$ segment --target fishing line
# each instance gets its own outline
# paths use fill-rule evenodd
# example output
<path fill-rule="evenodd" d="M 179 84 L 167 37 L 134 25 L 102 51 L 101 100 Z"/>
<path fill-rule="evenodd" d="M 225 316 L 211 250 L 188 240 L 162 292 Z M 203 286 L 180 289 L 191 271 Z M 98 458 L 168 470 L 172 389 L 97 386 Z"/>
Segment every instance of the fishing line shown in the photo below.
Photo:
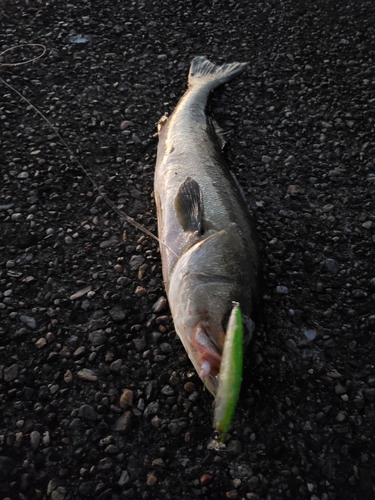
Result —
<path fill-rule="evenodd" d="M 93 185 L 98 191 L 105 201 L 113 211 L 117 213 L 121 220 L 132 225 L 147 235 L 155 240 L 160 244 L 164 246 L 177 257 L 176 253 L 149 230 L 139 223 L 116 206 L 108 197 L 101 186 L 98 185 L 87 170 L 73 152 L 69 145 L 64 139 L 57 129 L 45 115 L 29 100 L 20 93 L 17 89 L 0 77 L 0 82 L 2 83 L 14 92 L 30 106 L 34 109 L 49 126 L 58 137 L 68 152 L 88 178 Z M 46 51 L 46 46 L 39 44 L 22 44 L 17 46 L 11 47 L 0 53 L 0 57 L 10 50 L 24 46 L 35 46 L 44 48 L 42 54 L 23 62 L 17 63 L 0 63 L 0 66 L 16 66 L 36 61 L 38 59 L 44 55 Z"/>

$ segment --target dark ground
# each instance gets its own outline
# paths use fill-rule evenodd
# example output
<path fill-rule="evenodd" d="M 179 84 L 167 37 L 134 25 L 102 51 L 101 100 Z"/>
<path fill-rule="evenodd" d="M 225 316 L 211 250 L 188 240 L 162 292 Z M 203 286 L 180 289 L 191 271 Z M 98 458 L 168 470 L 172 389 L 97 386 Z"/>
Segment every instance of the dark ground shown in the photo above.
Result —
<path fill-rule="evenodd" d="M 1 82 L 0 287 L 0 498 L 29 499 L 249 499 L 369 500 L 375 498 L 375 368 L 375 207 L 375 5 L 373 0 L 249 1 L 190 2 L 186 0 L 142 1 L 0 1 L 0 50 L 22 43 L 44 43 L 46 55 L 34 63 L 18 67 L 2 66 L 0 75 L 45 113 L 99 185 L 104 186 L 112 200 L 149 229 L 156 231 L 153 180 L 156 147 L 155 124 L 164 112 L 171 112 L 185 89 L 189 64 L 194 55 L 206 55 L 215 62 L 250 61 L 247 73 L 215 93 L 212 102 L 213 114 L 229 135 L 228 157 L 254 212 L 263 247 L 266 286 L 265 311 L 268 327 L 259 330 L 227 449 L 221 453 L 207 448 L 212 436 L 212 398 L 202 386 L 176 337 L 168 309 L 152 307 L 164 294 L 157 243 L 118 219 L 42 118 Z M 37 48 L 6 52 L 1 63 L 20 62 L 38 54 Z M 73 43 L 73 35 L 90 36 L 89 43 Z"/>

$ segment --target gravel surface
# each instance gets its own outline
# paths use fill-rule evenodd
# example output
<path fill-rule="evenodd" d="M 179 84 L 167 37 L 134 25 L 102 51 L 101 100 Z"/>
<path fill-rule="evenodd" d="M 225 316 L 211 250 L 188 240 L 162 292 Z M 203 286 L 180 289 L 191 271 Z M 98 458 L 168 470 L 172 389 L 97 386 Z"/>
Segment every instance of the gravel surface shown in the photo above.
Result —
<path fill-rule="evenodd" d="M 32 108 L 1 83 L 0 122 L 0 316 L 0 490 L 2 499 L 237 499 L 371 500 L 375 498 L 375 366 L 374 353 L 375 327 L 375 6 L 373 0 L 287 0 L 145 1 L 7 1 L 0 2 L 0 51 L 21 43 L 45 44 L 46 55 L 32 64 L 0 67 L 1 76 L 30 100 L 47 116 L 95 180 L 118 206 L 150 230 L 156 232 L 153 175 L 156 149 L 155 124 L 164 112 L 171 112 L 185 89 L 190 61 L 195 55 L 205 55 L 216 62 L 250 61 L 247 73 L 214 93 L 211 106 L 215 117 L 228 134 L 227 155 L 254 212 L 263 249 L 266 289 L 264 326 L 260 328 L 248 361 L 242 395 L 225 452 L 211 449 L 212 399 L 195 373 L 175 333 L 165 297 L 157 242 L 120 221 L 51 129 Z M 39 48 L 24 48 L 1 55 L 0 63 L 22 62 L 41 53 Z"/>

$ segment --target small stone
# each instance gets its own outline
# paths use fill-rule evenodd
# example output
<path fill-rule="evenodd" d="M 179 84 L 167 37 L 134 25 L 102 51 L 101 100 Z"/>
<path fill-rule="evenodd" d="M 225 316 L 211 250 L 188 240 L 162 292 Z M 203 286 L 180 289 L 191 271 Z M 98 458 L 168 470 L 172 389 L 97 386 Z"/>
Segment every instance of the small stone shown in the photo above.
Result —
<path fill-rule="evenodd" d="M 147 293 L 147 291 L 144 287 L 138 286 L 137 287 L 134 293 L 135 293 L 136 296 L 141 297 Z"/>
<path fill-rule="evenodd" d="M 154 474 L 150 474 L 147 479 L 147 484 L 148 486 L 152 486 L 157 482 L 157 478 Z"/>
<path fill-rule="evenodd" d="M 152 311 L 157 314 L 165 310 L 167 306 L 167 299 L 163 296 L 161 296 L 153 306 Z"/>
<path fill-rule="evenodd" d="M 117 306 L 114 306 L 109 312 L 109 314 L 111 318 L 115 323 L 119 323 L 123 321 L 126 317 L 126 311 Z"/>
<path fill-rule="evenodd" d="M 44 338 L 40 338 L 35 342 L 35 346 L 39 349 L 41 349 L 47 345 L 47 340 Z"/>
<path fill-rule="evenodd" d="M 107 240 L 104 241 L 100 243 L 100 248 L 104 249 L 109 248 L 115 246 L 118 242 L 118 238 L 115 236 L 113 236 Z"/>
<path fill-rule="evenodd" d="M 29 328 L 33 330 L 37 329 L 36 328 L 36 320 L 33 318 L 29 316 L 25 315 L 20 315 L 19 317 L 20 321 L 26 325 Z"/>
<path fill-rule="evenodd" d="M 120 480 L 119 478 L 118 485 L 121 486 L 125 486 L 131 482 L 131 480 L 128 471 L 124 470 L 121 473 Z"/>
<path fill-rule="evenodd" d="M 263 155 L 261 159 L 263 163 L 270 163 L 272 160 L 272 158 L 266 155 Z"/>
<path fill-rule="evenodd" d="M 47 486 L 47 494 L 49 497 L 52 493 L 58 486 L 59 481 L 57 477 L 53 477 L 49 482 Z"/>
<path fill-rule="evenodd" d="M 156 458 L 158 459 L 154 459 L 152 463 L 152 467 L 158 468 L 162 468 L 166 465 L 165 464 L 162 458 Z"/>
<path fill-rule="evenodd" d="M 86 347 L 84 346 L 80 346 L 80 347 L 75 350 L 77 351 L 74 351 L 72 357 L 74 358 L 72 359 L 77 359 L 81 358 L 84 354 L 86 350 Z"/>
<path fill-rule="evenodd" d="M 77 373 L 78 378 L 79 378 L 84 381 L 94 382 L 97 381 L 97 377 L 92 370 L 84 368 Z"/>
<path fill-rule="evenodd" d="M 162 388 L 161 393 L 162 394 L 166 396 L 170 396 L 174 395 L 174 391 L 173 388 L 168 385 L 167 385 Z"/>
<path fill-rule="evenodd" d="M 125 121 L 122 121 L 120 126 L 121 130 L 124 130 L 134 125 L 134 123 L 133 122 L 128 120 L 123 120 Z"/>
<path fill-rule="evenodd" d="M 93 407 L 87 404 L 83 404 L 79 409 L 78 413 L 78 417 L 83 418 L 89 420 L 95 421 L 97 419 L 97 415 Z"/>
<path fill-rule="evenodd" d="M 202 486 L 206 486 L 210 484 L 212 482 L 213 478 L 214 477 L 210 474 L 203 474 L 200 478 L 200 483 Z"/>
<path fill-rule="evenodd" d="M 76 300 L 82 297 L 88 293 L 92 288 L 93 287 L 89 286 L 78 291 L 72 295 L 70 296 L 70 300 Z"/>
<path fill-rule="evenodd" d="M 105 453 L 112 454 L 117 454 L 119 451 L 118 447 L 112 444 L 110 444 L 104 449 Z"/>
<path fill-rule="evenodd" d="M 142 280 L 145 275 L 147 268 L 148 270 L 148 265 L 145 263 L 141 265 L 138 270 L 138 279 L 141 280 Z"/>
<path fill-rule="evenodd" d="M 325 264 L 326 267 L 331 273 L 336 274 L 338 273 L 340 269 L 340 265 L 336 260 L 332 259 L 326 259 Z"/>
<path fill-rule="evenodd" d="M 285 286 L 278 286 L 276 287 L 276 291 L 278 294 L 282 294 L 284 295 L 288 294 L 288 288 Z"/>
<path fill-rule="evenodd" d="M 71 383 L 73 380 L 73 376 L 71 370 L 67 370 L 64 374 L 64 381 L 67 383 Z"/>
<path fill-rule="evenodd" d="M 52 500 L 64 500 L 66 496 L 67 490 L 65 487 L 59 486 L 52 492 L 51 497 Z"/>
<path fill-rule="evenodd" d="M 129 407 L 133 405 L 133 391 L 132 391 L 129 389 L 125 389 L 122 394 L 120 398 L 120 403 L 119 403 L 121 408 L 125 408 Z"/>
<path fill-rule="evenodd" d="M 190 381 L 184 384 L 184 390 L 185 390 L 190 393 L 194 392 L 195 388 L 195 384 L 192 382 Z"/>
<path fill-rule="evenodd" d="M 367 229 L 371 229 L 373 225 L 373 222 L 371 221 L 367 221 L 363 223 L 362 226 L 363 228 Z"/>
<path fill-rule="evenodd" d="M 41 436 L 39 432 L 37 431 L 32 431 L 30 434 L 30 441 L 32 449 L 35 450 L 39 447 Z"/>
<path fill-rule="evenodd" d="M 336 417 L 336 421 L 341 422 L 343 422 L 345 420 L 346 416 L 346 415 L 340 412 L 341 413 L 338 413 Z"/>
<path fill-rule="evenodd" d="M 130 270 L 134 271 L 138 269 L 143 263 L 144 261 L 144 257 L 140 255 L 133 255 L 130 260 L 129 264 Z"/>
<path fill-rule="evenodd" d="M 161 423 L 161 419 L 157 416 L 154 416 L 151 420 L 151 424 L 156 428 L 158 428 L 159 427 Z"/>
<path fill-rule="evenodd" d="M 111 371 L 117 373 L 119 373 L 120 370 L 122 365 L 122 360 L 120 359 L 118 359 L 111 363 L 110 368 Z"/>
<path fill-rule="evenodd" d="M 233 490 L 227 491 L 226 494 L 226 498 L 230 499 L 234 499 L 238 498 L 238 493 L 235 489 Z"/>
<path fill-rule="evenodd" d="M 341 395 L 346 394 L 347 390 L 342 384 L 338 383 L 335 387 L 335 392 L 337 395 Z"/>
<path fill-rule="evenodd" d="M 121 432 L 125 432 L 129 430 L 131 426 L 132 420 L 132 415 L 131 411 L 127 411 L 117 419 L 114 425 L 114 430 Z"/>
<path fill-rule="evenodd" d="M 96 347 L 104 344 L 106 340 L 106 336 L 103 330 L 100 329 L 89 333 L 89 339 L 92 344 Z"/>
<path fill-rule="evenodd" d="M 17 378 L 18 374 L 19 365 L 16 363 L 4 369 L 4 381 L 7 382 L 11 382 L 15 380 Z"/>
<path fill-rule="evenodd" d="M 293 352 L 297 350 L 297 346 L 296 342 L 292 339 L 291 338 L 286 340 L 286 346 L 288 350 Z"/>
<path fill-rule="evenodd" d="M 298 185 L 290 185 L 287 190 L 287 194 L 295 195 L 299 194 L 303 193 L 302 192 Z"/>
<path fill-rule="evenodd" d="M 170 344 L 168 343 L 161 343 L 160 345 L 160 349 L 164 354 L 168 354 L 172 352 L 172 348 Z"/>
<path fill-rule="evenodd" d="M 296 158 L 293 155 L 289 155 L 291 156 L 288 156 L 284 163 L 286 165 L 295 165 L 297 162 Z"/>
<path fill-rule="evenodd" d="M 305 329 L 303 333 L 307 338 L 307 339 L 311 341 L 315 339 L 317 334 L 316 330 L 310 329 Z"/>

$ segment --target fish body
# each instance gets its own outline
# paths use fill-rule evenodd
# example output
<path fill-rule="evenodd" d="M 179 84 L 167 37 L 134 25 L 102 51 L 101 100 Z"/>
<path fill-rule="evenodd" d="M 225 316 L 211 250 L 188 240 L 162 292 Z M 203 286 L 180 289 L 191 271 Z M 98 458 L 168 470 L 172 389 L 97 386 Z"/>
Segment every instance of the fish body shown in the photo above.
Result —
<path fill-rule="evenodd" d="M 258 246 L 254 224 L 237 182 L 227 166 L 222 150 L 222 140 L 213 122 L 205 112 L 209 94 L 213 89 L 240 74 L 246 69 L 246 64 L 236 63 L 216 66 L 204 57 L 195 57 L 192 62 L 189 74 L 189 86 L 170 118 L 166 120 L 160 130 L 154 186 L 164 281 L 176 330 L 194 366 L 208 389 L 215 395 L 225 337 L 225 327 L 235 301 L 239 303 L 249 331 L 253 330 L 252 318 L 259 307 L 261 292 L 261 266 Z"/>

